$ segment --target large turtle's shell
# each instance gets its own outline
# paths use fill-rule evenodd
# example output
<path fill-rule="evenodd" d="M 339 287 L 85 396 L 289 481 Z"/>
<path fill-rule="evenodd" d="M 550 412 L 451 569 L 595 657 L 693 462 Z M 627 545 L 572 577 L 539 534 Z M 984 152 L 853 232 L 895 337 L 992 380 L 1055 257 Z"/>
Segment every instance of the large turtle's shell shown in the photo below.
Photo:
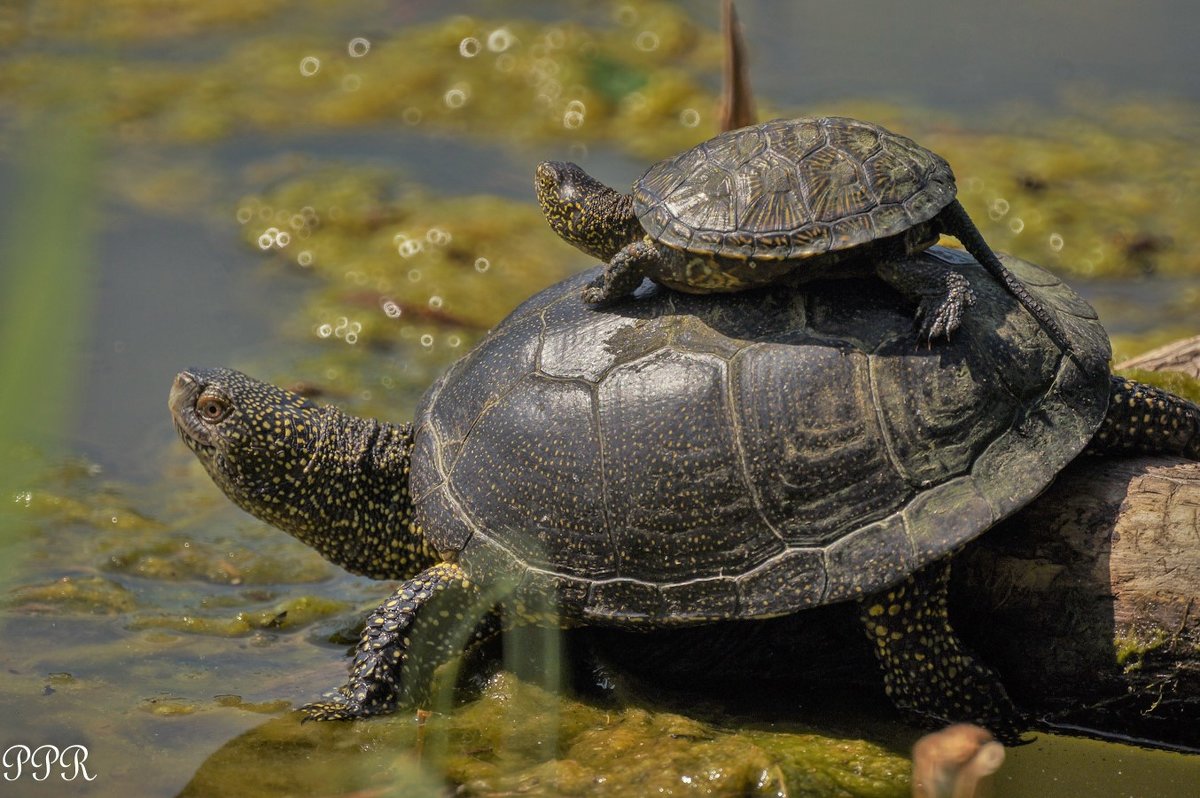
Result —
<path fill-rule="evenodd" d="M 691 296 L 644 286 L 638 301 L 599 310 L 583 305 L 578 291 L 598 274 L 596 269 L 551 287 L 525 302 L 431 388 L 417 417 L 410 483 L 418 524 L 434 547 L 486 585 L 508 577 L 533 592 L 551 589 L 564 613 L 587 621 L 666 623 L 775 615 L 876 591 L 955 549 L 1035 497 L 1090 439 L 1107 408 L 1109 343 L 1090 306 L 1057 279 L 1027 262 L 1006 257 L 1006 264 L 1055 316 L 1088 369 L 1082 374 L 1008 293 L 962 252 L 935 248 L 919 256 L 956 264 L 981 299 L 950 342 L 930 348 L 915 341 L 910 315 L 881 281 L 829 282 L 718 296 Z"/>
<path fill-rule="evenodd" d="M 677 156 L 654 164 L 633 188 L 635 211 L 648 236 L 674 248 L 737 259 L 776 260 L 808 257 L 894 235 L 933 217 L 956 197 L 954 175 L 944 159 L 912 141 L 873 124 L 846 118 L 831 117 L 777 120 L 723 133 Z"/>

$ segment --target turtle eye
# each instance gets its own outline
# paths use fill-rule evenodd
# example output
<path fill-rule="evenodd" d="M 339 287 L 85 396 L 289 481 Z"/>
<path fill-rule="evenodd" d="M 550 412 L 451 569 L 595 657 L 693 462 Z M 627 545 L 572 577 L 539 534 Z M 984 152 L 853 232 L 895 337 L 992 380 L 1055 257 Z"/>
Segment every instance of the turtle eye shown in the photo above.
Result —
<path fill-rule="evenodd" d="M 230 403 L 223 397 L 210 394 L 204 394 L 196 401 L 196 411 L 198 416 L 206 422 L 213 424 L 220 422 L 230 413 Z"/>

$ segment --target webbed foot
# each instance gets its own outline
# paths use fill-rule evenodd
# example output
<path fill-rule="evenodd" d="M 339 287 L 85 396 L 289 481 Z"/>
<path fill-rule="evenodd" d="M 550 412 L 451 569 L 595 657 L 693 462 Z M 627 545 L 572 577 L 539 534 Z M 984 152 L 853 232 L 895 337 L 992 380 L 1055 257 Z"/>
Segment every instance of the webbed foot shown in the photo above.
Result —
<path fill-rule="evenodd" d="M 348 720 L 393 712 L 402 703 L 423 703 L 428 701 L 430 683 L 435 667 L 460 653 L 466 643 L 476 644 L 494 632 L 494 624 L 482 623 L 476 614 L 479 591 L 456 564 L 439 563 L 401 584 L 393 594 L 368 617 L 358 643 L 347 683 L 318 701 L 301 707 L 310 720 Z"/>

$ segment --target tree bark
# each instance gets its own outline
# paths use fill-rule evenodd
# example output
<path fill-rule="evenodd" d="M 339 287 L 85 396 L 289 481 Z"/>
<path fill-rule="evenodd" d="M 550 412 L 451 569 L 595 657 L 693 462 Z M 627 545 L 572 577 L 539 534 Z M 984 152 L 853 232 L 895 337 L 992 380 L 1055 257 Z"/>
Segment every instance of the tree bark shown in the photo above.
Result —
<path fill-rule="evenodd" d="M 1056 723 L 1072 724 L 1200 748 L 1200 464 L 1175 459 L 1084 457 L 1072 464 L 1037 501 L 969 546 L 956 560 L 951 605 L 959 632 L 1000 674 L 1018 702 Z"/>
<path fill-rule="evenodd" d="M 1113 370 L 1117 373 L 1134 369 L 1158 371 L 1178 371 L 1200 380 L 1200 335 L 1191 338 L 1175 341 L 1117 365 Z"/>

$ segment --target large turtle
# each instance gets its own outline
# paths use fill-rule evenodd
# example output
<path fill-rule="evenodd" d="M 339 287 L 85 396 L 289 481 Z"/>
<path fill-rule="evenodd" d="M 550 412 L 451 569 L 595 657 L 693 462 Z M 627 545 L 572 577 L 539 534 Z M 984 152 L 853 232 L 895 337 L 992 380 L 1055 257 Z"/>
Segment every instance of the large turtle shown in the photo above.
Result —
<path fill-rule="evenodd" d="M 959 644 L 946 619 L 947 555 L 1038 495 L 1080 450 L 1170 452 L 1200 459 L 1200 408 L 1171 394 L 1108 375 L 1108 340 L 1089 305 L 1051 275 L 1017 258 L 1006 261 L 1058 320 L 1085 368 L 1064 356 L 978 265 L 958 251 L 935 248 L 914 257 L 911 266 L 954 270 L 985 300 L 950 344 L 930 350 L 911 339 L 909 321 L 877 280 L 852 287 L 844 281 L 715 297 L 678 294 L 647 284 L 637 301 L 594 312 L 578 299 L 597 269 L 553 286 L 526 301 L 429 389 L 411 425 L 358 418 L 226 369 L 189 370 L 176 377 L 169 402 L 179 432 L 230 499 L 356 574 L 406 581 L 367 621 L 347 685 L 306 710 L 314 719 L 351 718 L 391 711 L 402 698 L 420 697 L 421 681 L 400 676 L 403 662 L 434 663 L 496 630 L 497 620 L 463 626 L 473 602 L 502 603 L 508 622 L 618 625 L 645 629 L 718 620 L 777 616 L 832 602 L 857 601 L 897 704 L 938 720 L 975 720 L 1005 735 L 1016 729 L 1015 712 L 994 676 Z"/>
<path fill-rule="evenodd" d="M 1061 347 L 1069 343 L 1054 319 L 1001 264 L 957 199 L 954 175 L 944 158 L 878 125 L 849 118 L 825 117 L 769 121 L 727 132 L 653 165 L 636 181 L 631 194 L 622 194 L 594 179 L 575 163 L 542 162 L 535 171 L 535 192 L 551 228 L 567 242 L 607 263 L 603 274 L 583 288 L 586 302 L 603 304 L 631 293 L 646 277 L 677 290 L 692 293 L 739 291 L 786 279 L 795 281 L 876 273 L 916 303 L 921 339 L 953 334 L 976 295 L 956 271 L 905 256 L 935 244 L 943 232 L 954 237 L 1035 316 Z"/>

